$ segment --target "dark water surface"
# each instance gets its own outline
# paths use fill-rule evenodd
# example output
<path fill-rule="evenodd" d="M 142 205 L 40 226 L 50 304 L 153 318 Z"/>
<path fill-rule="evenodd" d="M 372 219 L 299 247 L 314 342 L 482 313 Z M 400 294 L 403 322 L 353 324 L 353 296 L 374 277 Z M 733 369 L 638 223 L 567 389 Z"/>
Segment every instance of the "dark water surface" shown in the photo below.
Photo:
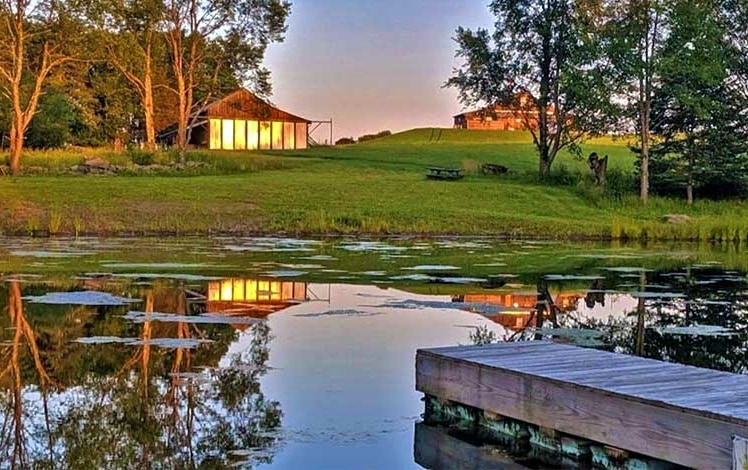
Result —
<path fill-rule="evenodd" d="M 304 240 L 273 238 L 33 240 L 0 238 L 0 467 L 79 468 L 421 468 L 414 460 L 414 433 L 424 407 L 414 389 L 414 350 L 423 347 L 542 338 L 740 373 L 746 373 L 748 287 L 745 274 L 748 263 L 739 247 L 672 245 L 638 247 L 482 240 Z M 421 430 L 425 444 L 445 445 L 443 438 Z"/>

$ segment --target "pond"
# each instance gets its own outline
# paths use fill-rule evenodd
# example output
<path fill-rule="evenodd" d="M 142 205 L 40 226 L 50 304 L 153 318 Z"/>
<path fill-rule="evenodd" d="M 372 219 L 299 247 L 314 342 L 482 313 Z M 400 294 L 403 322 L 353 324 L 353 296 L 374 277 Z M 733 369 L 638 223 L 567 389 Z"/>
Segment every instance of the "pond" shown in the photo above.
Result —
<path fill-rule="evenodd" d="M 258 468 L 421 468 L 414 459 L 414 433 L 424 406 L 414 388 L 414 357 L 417 348 L 541 338 L 740 373 L 748 367 L 748 287 L 745 274 L 748 264 L 739 245 L 669 245 L 633 246 L 472 239 L 306 240 L 283 238 L 215 238 L 205 239 L 0 239 L 0 461 L 11 467 L 68 468 L 221 468 L 231 466 Z M 531 456 L 514 455 L 515 460 L 537 467 Z"/>

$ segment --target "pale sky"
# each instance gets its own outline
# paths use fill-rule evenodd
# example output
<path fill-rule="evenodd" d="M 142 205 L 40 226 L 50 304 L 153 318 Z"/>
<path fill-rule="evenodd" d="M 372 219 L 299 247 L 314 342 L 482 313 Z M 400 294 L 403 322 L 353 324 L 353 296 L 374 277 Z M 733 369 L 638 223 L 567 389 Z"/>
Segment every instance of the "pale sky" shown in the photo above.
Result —
<path fill-rule="evenodd" d="M 272 73 L 273 93 L 271 101 L 284 110 L 311 120 L 326 120 L 332 118 L 334 122 L 334 138 L 372 133 L 387 129 L 395 132 L 417 127 L 451 127 L 453 115 L 463 110 L 454 89 L 441 89 L 457 62 L 454 56 L 456 47 L 452 38 L 457 27 L 488 27 L 493 23 L 485 0 L 292 0 L 293 4 L 286 41 L 270 46 L 265 63 Z"/>

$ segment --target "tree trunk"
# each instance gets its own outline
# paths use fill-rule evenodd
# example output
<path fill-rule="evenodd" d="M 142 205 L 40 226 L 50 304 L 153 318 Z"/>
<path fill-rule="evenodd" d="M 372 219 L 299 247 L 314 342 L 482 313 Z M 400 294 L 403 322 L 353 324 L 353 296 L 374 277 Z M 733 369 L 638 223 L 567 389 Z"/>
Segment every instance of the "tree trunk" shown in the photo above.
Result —
<path fill-rule="evenodd" d="M 147 52 L 144 78 L 143 83 L 143 107 L 145 124 L 146 140 L 145 146 L 148 151 L 154 151 L 156 148 L 156 141 L 154 117 L 155 115 L 152 79 L 150 56 L 150 47 L 148 47 Z"/>
<path fill-rule="evenodd" d="M 686 186 L 687 200 L 688 205 L 693 205 L 694 201 L 693 192 L 693 184 L 689 181 Z"/>
<path fill-rule="evenodd" d="M 550 175 L 551 163 L 549 159 L 542 156 L 539 160 L 539 171 L 541 180 L 545 181 L 549 181 Z"/>
<path fill-rule="evenodd" d="M 641 125 L 642 127 L 640 131 L 641 145 L 641 169 L 640 192 L 640 200 L 645 204 L 648 202 L 649 188 L 649 121 L 648 117 L 643 115 Z"/>
<path fill-rule="evenodd" d="M 11 174 L 15 176 L 19 174 L 22 166 L 20 164 L 24 141 L 24 131 L 17 128 L 18 124 L 14 122 L 11 129 L 10 136 L 10 166 Z"/>

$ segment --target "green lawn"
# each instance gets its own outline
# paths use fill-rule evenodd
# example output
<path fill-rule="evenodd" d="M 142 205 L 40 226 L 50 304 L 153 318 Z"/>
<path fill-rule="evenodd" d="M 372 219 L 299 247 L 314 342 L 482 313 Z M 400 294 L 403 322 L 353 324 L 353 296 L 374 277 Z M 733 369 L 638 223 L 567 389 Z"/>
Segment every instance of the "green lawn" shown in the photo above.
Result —
<path fill-rule="evenodd" d="M 590 183 L 585 161 L 563 152 L 555 162 L 557 185 L 543 185 L 536 180 L 537 158 L 528 134 L 517 132 L 495 132 L 419 129 L 356 145 L 289 152 L 194 152 L 189 159 L 203 161 L 207 166 L 199 170 L 173 171 L 160 175 L 106 176 L 30 176 L 0 178 L 0 229 L 4 234 L 54 233 L 138 234 L 151 233 L 292 233 L 315 234 L 356 233 L 379 234 L 475 234 L 557 238 L 593 237 L 734 239 L 748 238 L 748 203 L 732 201 L 716 203 L 702 200 L 689 209 L 683 201 L 655 198 L 645 207 L 639 203 L 634 192 L 617 198 L 605 197 Z M 632 174 L 634 158 L 625 141 L 602 138 L 585 143 L 584 153 L 610 154 L 609 168 L 615 172 Z M 29 152 L 24 164 L 59 170 L 80 161 L 85 151 Z M 427 166 L 459 166 L 469 171 L 465 179 L 454 182 L 429 181 L 424 177 Z M 477 171 L 483 162 L 499 163 L 513 170 L 510 176 L 483 176 Z M 661 222 L 663 214 L 686 213 L 694 221 L 675 225 Z M 96 152 L 122 165 L 128 161 L 126 155 Z M 165 153 L 156 159 L 169 159 Z"/>

